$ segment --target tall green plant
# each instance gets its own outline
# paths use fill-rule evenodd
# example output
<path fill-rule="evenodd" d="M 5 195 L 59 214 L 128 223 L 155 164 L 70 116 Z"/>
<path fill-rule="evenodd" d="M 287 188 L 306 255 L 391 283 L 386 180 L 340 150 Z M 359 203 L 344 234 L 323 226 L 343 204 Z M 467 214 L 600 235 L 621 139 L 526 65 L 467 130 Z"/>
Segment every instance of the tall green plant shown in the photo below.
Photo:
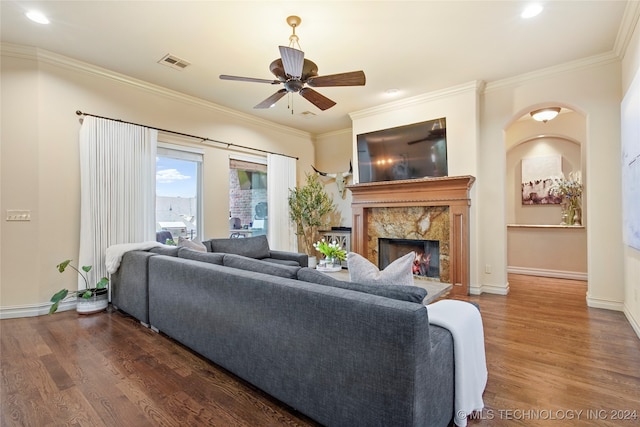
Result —
<path fill-rule="evenodd" d="M 325 192 L 324 187 L 316 174 L 312 174 L 306 173 L 306 183 L 304 186 L 289 190 L 289 206 L 290 218 L 296 225 L 296 233 L 302 240 L 305 252 L 309 255 L 313 255 L 315 252 L 313 244 L 317 239 L 318 230 L 328 225 L 327 215 L 335 210 L 332 196 Z"/>

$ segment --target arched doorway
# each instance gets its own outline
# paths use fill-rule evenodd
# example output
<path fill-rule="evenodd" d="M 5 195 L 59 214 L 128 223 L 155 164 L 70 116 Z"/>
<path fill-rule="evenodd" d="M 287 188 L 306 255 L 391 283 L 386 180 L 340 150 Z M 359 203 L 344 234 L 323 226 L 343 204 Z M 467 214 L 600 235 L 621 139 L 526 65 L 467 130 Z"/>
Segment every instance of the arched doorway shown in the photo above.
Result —
<path fill-rule="evenodd" d="M 588 212 L 582 212 L 579 225 L 563 225 L 561 206 L 553 203 L 552 198 L 528 197 L 523 181 L 529 183 L 538 176 L 542 180 L 561 173 L 565 176 L 580 174 L 583 189 L 587 187 L 584 178 L 585 152 L 583 148 L 586 137 L 586 121 L 584 115 L 564 107 L 557 117 L 547 122 L 534 121 L 528 112 L 512 123 L 505 131 L 506 180 L 507 264 L 509 273 L 587 280 L 587 236 Z M 549 184 L 533 181 L 535 185 L 546 188 L 541 191 L 548 191 Z M 583 191 L 582 206 L 586 207 L 585 195 Z"/>

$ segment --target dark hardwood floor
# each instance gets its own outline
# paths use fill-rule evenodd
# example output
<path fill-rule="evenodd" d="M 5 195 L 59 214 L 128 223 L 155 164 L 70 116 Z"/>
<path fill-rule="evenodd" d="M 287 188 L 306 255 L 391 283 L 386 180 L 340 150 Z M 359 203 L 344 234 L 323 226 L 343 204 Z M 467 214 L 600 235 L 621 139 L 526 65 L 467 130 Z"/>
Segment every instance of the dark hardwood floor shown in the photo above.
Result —
<path fill-rule="evenodd" d="M 153 332 L 118 311 L 80 317 L 72 311 L 51 316 L 0 320 L 1 349 L 0 360 L 0 420 L 2 426 L 194 426 L 205 425 L 228 426 L 315 426 L 312 421 L 164 336 Z M 460 298 L 479 303 L 483 317 L 489 378 L 484 397 L 486 409 L 468 422 L 472 426 L 555 425 L 604 426 L 632 426 L 640 423 L 640 342 L 622 313 L 585 307 L 585 282 L 510 275 L 510 296 L 485 295 Z"/>

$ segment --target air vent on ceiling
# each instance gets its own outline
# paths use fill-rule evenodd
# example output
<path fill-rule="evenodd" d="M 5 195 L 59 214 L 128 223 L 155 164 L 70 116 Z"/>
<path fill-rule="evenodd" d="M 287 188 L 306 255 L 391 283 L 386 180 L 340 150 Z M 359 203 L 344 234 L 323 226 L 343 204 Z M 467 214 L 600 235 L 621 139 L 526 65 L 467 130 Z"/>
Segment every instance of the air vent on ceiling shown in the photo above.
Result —
<path fill-rule="evenodd" d="M 166 54 L 162 59 L 157 62 L 175 69 L 182 70 L 191 64 L 187 61 L 170 54 Z"/>
<path fill-rule="evenodd" d="M 310 111 L 305 111 L 299 114 L 304 117 L 309 118 L 316 116 L 316 114 Z"/>

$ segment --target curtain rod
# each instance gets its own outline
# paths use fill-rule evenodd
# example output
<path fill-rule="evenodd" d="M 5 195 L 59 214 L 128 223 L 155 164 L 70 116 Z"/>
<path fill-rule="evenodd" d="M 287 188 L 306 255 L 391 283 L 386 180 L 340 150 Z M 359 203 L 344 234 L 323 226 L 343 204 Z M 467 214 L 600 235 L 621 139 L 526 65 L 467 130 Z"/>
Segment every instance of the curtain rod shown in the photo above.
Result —
<path fill-rule="evenodd" d="M 232 143 L 225 142 L 204 137 L 159 128 L 145 125 L 102 116 L 87 113 L 77 110 L 75 115 L 82 116 L 89 116 L 133 125 L 145 127 L 159 131 L 201 140 L 202 144 L 207 141 L 219 144 L 226 145 L 228 148 L 232 146 L 234 147 L 251 150 L 264 153 L 279 155 L 299 160 L 300 158 L 284 154 L 277 153 L 257 148 L 250 147 Z"/>

